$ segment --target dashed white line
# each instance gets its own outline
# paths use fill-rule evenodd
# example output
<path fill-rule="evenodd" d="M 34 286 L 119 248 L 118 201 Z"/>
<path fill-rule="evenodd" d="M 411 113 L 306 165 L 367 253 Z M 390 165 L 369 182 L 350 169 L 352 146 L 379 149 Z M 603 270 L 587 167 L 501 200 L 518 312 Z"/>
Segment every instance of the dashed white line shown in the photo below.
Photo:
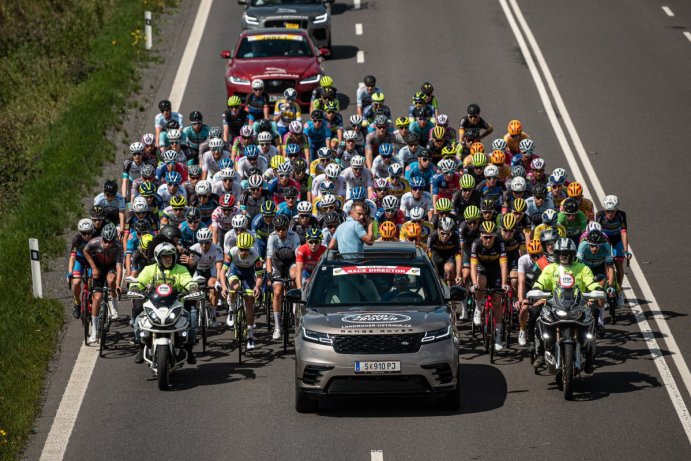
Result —
<path fill-rule="evenodd" d="M 674 17 L 675 15 L 670 8 L 666 6 L 661 6 L 662 10 L 670 17 Z"/>
<path fill-rule="evenodd" d="M 691 32 L 687 31 L 686 31 L 683 33 L 686 38 L 691 42 Z"/>
<path fill-rule="evenodd" d="M 356 35 L 362 35 L 363 33 L 363 27 L 361 23 L 356 23 L 355 26 L 355 31 Z"/>
<path fill-rule="evenodd" d="M 359 63 L 364 63 L 365 58 L 364 57 L 364 51 L 360 50 L 361 51 L 357 51 L 356 58 L 356 62 Z"/>
<path fill-rule="evenodd" d="M 383 454 L 383 450 L 371 450 L 371 461 L 383 461 L 384 459 Z"/>
<path fill-rule="evenodd" d="M 354 9 L 360 9 L 361 7 L 361 0 L 354 0 Z"/>

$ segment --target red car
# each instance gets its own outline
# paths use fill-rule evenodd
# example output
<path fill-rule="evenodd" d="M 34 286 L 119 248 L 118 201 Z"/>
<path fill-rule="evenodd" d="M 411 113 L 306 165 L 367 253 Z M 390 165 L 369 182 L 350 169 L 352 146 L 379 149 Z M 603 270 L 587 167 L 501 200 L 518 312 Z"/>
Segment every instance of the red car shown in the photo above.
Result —
<path fill-rule="evenodd" d="M 309 106 L 312 91 L 319 85 L 319 79 L 325 74 L 321 65 L 325 57 L 329 55 L 329 49 L 317 49 L 305 30 L 293 29 L 271 28 L 267 29 L 250 30 L 242 32 L 234 49 L 221 51 L 221 57 L 228 60 L 226 68 L 226 84 L 228 97 L 236 94 L 243 99 L 251 90 L 251 82 L 255 79 L 263 80 L 265 89 L 272 103 L 281 98 L 285 89 L 294 87 L 298 93 L 297 102 L 302 106 Z"/>

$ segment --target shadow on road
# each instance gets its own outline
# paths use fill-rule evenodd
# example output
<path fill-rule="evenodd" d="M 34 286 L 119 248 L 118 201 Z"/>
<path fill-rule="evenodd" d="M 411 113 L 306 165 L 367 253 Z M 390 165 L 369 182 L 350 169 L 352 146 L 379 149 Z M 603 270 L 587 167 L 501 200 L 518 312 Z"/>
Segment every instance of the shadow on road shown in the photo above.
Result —
<path fill-rule="evenodd" d="M 357 47 L 350 45 L 332 45 L 330 60 L 349 59 L 355 57 L 357 53 L 358 49 Z"/>
<path fill-rule="evenodd" d="M 654 388 L 661 387 L 661 384 L 656 377 L 646 374 L 638 372 L 607 372 L 599 373 L 597 371 L 591 376 L 583 378 L 577 380 L 573 399 L 576 401 L 587 401 L 598 400 L 607 397 L 611 394 L 616 394 L 627 393 Z"/>

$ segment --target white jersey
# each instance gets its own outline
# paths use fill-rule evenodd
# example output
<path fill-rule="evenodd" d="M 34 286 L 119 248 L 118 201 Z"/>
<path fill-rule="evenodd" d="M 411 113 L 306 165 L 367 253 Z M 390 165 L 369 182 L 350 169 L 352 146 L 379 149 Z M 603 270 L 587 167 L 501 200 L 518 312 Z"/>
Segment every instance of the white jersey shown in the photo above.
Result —
<path fill-rule="evenodd" d="M 240 254 L 238 247 L 233 247 L 229 252 L 231 263 L 239 268 L 244 269 L 248 269 L 255 268 L 258 261 L 262 261 L 255 247 L 250 248 L 250 250 L 247 256 L 243 258 Z"/>
<path fill-rule="evenodd" d="M 312 196 L 315 197 L 320 196 L 321 194 L 319 187 L 325 181 L 329 180 L 324 173 L 322 173 L 314 178 L 312 182 Z M 334 195 L 343 197 L 346 193 L 346 183 L 343 177 L 339 176 L 335 182 L 335 187 L 333 193 Z"/>
<path fill-rule="evenodd" d="M 203 171 L 207 173 L 206 177 L 208 178 L 211 177 L 221 169 L 219 165 L 220 161 L 226 158 L 231 158 L 231 154 L 227 150 L 223 150 L 221 155 L 218 160 L 214 159 L 211 149 L 203 154 L 202 159 L 201 165 Z"/>
<path fill-rule="evenodd" d="M 166 184 L 162 184 L 157 191 L 158 194 L 161 198 L 166 208 L 169 204 L 172 197 L 170 193 Z M 178 191 L 173 196 L 182 196 L 187 200 L 187 190 L 183 187 L 178 187 Z"/>
<path fill-rule="evenodd" d="M 220 197 L 224 195 L 229 193 L 235 196 L 237 201 L 243 191 L 241 183 L 236 179 L 232 182 L 232 187 L 229 191 L 224 188 L 224 183 L 220 180 L 212 183 L 212 193 Z"/>
<path fill-rule="evenodd" d="M 224 214 L 220 206 L 213 211 L 212 216 L 212 224 L 218 226 L 216 227 L 224 231 L 229 231 L 232 227 L 232 220 L 235 215 L 241 213 L 237 207 L 233 207 L 232 211 L 228 215 Z"/>
<path fill-rule="evenodd" d="M 267 243 L 267 259 L 273 257 L 274 253 L 285 248 L 290 249 L 294 253 L 300 245 L 300 238 L 296 232 L 288 230 L 286 237 L 284 239 L 280 239 L 275 231 L 270 234 Z"/>
<path fill-rule="evenodd" d="M 352 188 L 358 186 L 362 186 L 368 188 L 373 187 L 373 181 L 372 172 L 367 168 L 363 168 L 361 174 L 357 177 L 352 170 L 352 166 L 342 171 L 340 176 L 345 180 L 346 186 L 346 194 L 349 194 Z"/>
<path fill-rule="evenodd" d="M 237 161 L 235 167 L 237 171 L 241 178 L 245 178 L 248 176 L 247 173 L 252 167 L 257 167 L 262 173 L 267 170 L 268 166 L 268 162 L 266 158 L 261 155 L 257 157 L 257 162 L 254 164 L 251 163 L 247 157 L 243 157 Z"/>
<path fill-rule="evenodd" d="M 422 207 L 427 213 L 432 207 L 433 201 L 432 196 L 429 192 L 425 191 L 422 194 L 421 198 L 417 200 L 413 197 L 412 192 L 407 192 L 401 197 L 401 201 L 400 210 L 405 214 L 406 218 L 409 218 L 409 213 L 412 208 L 417 207 Z"/>
<path fill-rule="evenodd" d="M 262 157 L 269 163 L 272 158 L 277 155 L 280 155 L 278 150 L 276 146 L 272 144 L 271 146 L 270 144 L 268 151 L 266 152 L 263 151 L 261 145 L 259 148 L 260 157 Z"/>
<path fill-rule="evenodd" d="M 203 251 L 199 242 L 190 247 L 191 250 L 201 254 L 201 256 L 194 255 L 194 258 L 197 264 L 196 269 L 198 271 L 210 271 L 215 275 L 216 262 L 223 262 L 223 253 L 220 246 L 213 243 L 210 246 L 209 250 L 206 252 Z"/>
<path fill-rule="evenodd" d="M 373 161 L 372 166 L 372 172 L 375 178 L 389 178 L 388 168 L 390 164 L 397 163 L 395 156 L 390 162 L 386 163 L 382 156 L 378 155 Z"/>
<path fill-rule="evenodd" d="M 225 254 L 230 254 L 231 250 L 236 244 L 238 234 L 236 233 L 235 229 L 230 229 L 232 230 L 227 231 L 224 238 L 223 250 Z M 253 248 L 256 248 L 256 236 L 254 232 L 250 230 L 243 230 L 242 233 L 248 233 L 255 237 L 255 243 Z"/>

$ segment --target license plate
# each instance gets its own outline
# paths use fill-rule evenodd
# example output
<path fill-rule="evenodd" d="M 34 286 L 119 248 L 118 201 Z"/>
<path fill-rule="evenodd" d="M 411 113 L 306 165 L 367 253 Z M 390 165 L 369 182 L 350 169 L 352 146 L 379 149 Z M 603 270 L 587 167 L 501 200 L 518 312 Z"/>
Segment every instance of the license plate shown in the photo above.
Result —
<path fill-rule="evenodd" d="M 270 94 L 269 97 L 269 101 L 271 102 L 275 102 L 281 99 L 282 95 L 278 95 Z"/>
<path fill-rule="evenodd" d="M 401 365 L 400 361 L 356 361 L 354 365 L 355 371 L 357 373 L 376 373 L 401 372 Z"/>
<path fill-rule="evenodd" d="M 291 29 L 299 29 L 299 24 L 295 23 L 285 23 L 285 27 Z"/>

